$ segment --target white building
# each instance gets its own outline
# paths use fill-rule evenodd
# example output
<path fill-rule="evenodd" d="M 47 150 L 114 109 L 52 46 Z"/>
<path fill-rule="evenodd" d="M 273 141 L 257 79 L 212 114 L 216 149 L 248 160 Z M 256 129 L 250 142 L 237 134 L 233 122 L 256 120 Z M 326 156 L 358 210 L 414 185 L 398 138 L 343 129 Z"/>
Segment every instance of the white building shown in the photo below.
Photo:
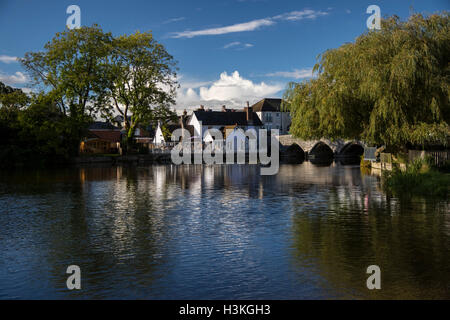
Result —
<path fill-rule="evenodd" d="M 167 145 L 169 142 L 169 144 L 173 142 L 170 135 L 177 129 L 181 129 L 183 125 L 179 124 L 173 124 L 175 123 L 166 124 L 165 127 L 167 130 L 169 134 L 169 136 L 167 140 L 165 138 L 162 130 L 162 126 L 161 123 L 158 123 L 158 126 L 155 132 L 155 135 L 153 139 L 153 143 L 157 146 Z"/>
<path fill-rule="evenodd" d="M 262 123 L 250 106 L 241 111 L 236 111 L 223 108 L 222 111 L 215 111 L 200 109 L 193 112 L 188 121 L 188 125 L 193 127 L 194 138 L 201 138 L 204 143 L 212 143 L 214 150 L 234 147 L 234 151 L 241 150 L 248 150 L 249 146 L 249 137 L 244 134 L 250 129 L 253 129 L 252 138 L 258 139 L 258 130 L 262 128 Z M 212 129 L 219 130 L 223 139 L 215 139 Z"/>
<path fill-rule="evenodd" d="M 251 107 L 258 117 L 263 124 L 264 128 L 269 130 L 274 129 L 278 129 L 281 135 L 288 134 L 290 129 L 291 121 L 290 113 L 287 111 L 281 111 L 281 105 L 282 99 L 269 98 L 265 98 L 255 104 Z"/>
<path fill-rule="evenodd" d="M 194 136 L 201 139 L 205 142 L 204 138 L 211 139 L 204 135 L 210 129 L 216 129 L 225 134 L 225 129 L 230 128 L 230 126 L 237 126 L 245 131 L 249 129 L 254 129 L 257 131 L 262 127 L 262 123 L 255 112 L 251 108 L 246 108 L 242 111 L 237 111 L 226 109 L 221 110 L 223 111 L 215 111 L 199 109 L 193 112 L 189 119 L 187 124 L 193 126 Z"/>
<path fill-rule="evenodd" d="M 161 145 L 165 143 L 165 140 L 160 123 L 158 123 L 158 127 L 157 127 L 153 141 L 154 144 L 157 145 Z"/>

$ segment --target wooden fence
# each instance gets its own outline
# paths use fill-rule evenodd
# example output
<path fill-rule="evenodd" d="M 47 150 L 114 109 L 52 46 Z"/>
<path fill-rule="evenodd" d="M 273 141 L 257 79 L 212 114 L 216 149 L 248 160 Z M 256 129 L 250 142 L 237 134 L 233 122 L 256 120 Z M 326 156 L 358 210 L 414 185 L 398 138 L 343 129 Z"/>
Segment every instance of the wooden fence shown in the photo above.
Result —
<path fill-rule="evenodd" d="M 434 165 L 439 166 L 441 166 L 450 160 L 450 150 L 438 151 L 427 151 L 413 150 L 409 150 L 408 154 L 408 158 L 409 162 L 411 162 L 418 158 L 423 159 L 426 157 L 432 158 Z"/>
<path fill-rule="evenodd" d="M 390 170 L 392 170 L 392 154 L 390 153 L 381 153 L 380 155 L 380 159 L 381 169 Z"/>

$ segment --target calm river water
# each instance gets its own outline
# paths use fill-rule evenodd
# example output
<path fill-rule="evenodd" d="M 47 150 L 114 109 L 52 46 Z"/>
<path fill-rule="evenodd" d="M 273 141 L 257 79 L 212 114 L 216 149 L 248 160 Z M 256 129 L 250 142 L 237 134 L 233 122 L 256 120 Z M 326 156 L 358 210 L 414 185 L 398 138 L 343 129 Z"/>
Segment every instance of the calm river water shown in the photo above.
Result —
<path fill-rule="evenodd" d="M 306 299 L 354 298 L 358 299 L 403 298 L 450 299 L 450 201 L 420 198 L 405 200 L 387 197 L 380 189 L 379 177 L 362 174 L 359 167 L 334 164 L 322 167 L 305 162 L 299 165 L 282 165 L 277 176 L 260 176 L 258 166 L 243 165 L 213 166 L 175 166 L 74 168 L 48 171 L 30 171 L 0 175 L 0 299 L 94 298 L 183 299 Z M 66 286 L 66 267 L 74 264 L 80 266 L 82 290 L 69 291 Z M 368 291 L 366 268 L 374 264 L 381 268 L 381 290 Z"/>

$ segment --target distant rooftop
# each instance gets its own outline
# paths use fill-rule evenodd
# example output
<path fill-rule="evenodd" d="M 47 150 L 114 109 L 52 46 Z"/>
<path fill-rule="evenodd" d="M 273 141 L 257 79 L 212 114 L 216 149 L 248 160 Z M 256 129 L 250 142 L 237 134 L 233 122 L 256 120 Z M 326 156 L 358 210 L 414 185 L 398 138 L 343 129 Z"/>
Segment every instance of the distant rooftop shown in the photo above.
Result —
<path fill-rule="evenodd" d="M 88 129 L 91 130 L 119 130 L 119 128 L 115 126 L 108 122 L 106 122 L 96 121 L 89 125 Z"/>
<path fill-rule="evenodd" d="M 259 126 L 263 126 L 258 116 L 253 112 L 251 121 L 254 123 L 249 123 L 247 120 L 247 115 L 245 111 L 228 112 L 220 111 L 208 111 L 198 110 L 193 112 L 198 120 L 198 121 L 202 121 L 202 125 L 211 125 L 222 126 L 233 125 L 246 126 L 250 125 Z"/>
<path fill-rule="evenodd" d="M 105 140 L 111 142 L 120 142 L 121 138 L 121 132 L 119 131 L 107 131 L 103 130 L 90 130 L 88 135 L 88 139 L 96 139 Z"/>
<path fill-rule="evenodd" d="M 253 105 L 252 106 L 253 111 L 256 112 L 280 112 L 282 99 L 276 98 L 266 98 L 261 100 Z"/>

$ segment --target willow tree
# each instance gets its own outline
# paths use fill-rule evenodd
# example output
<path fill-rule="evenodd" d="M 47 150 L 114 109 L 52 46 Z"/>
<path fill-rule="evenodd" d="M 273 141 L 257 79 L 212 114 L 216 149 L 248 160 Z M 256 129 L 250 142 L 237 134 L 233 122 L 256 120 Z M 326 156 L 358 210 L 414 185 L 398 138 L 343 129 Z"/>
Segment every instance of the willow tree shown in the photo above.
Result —
<path fill-rule="evenodd" d="M 336 49 L 329 50 L 319 56 L 319 60 L 314 69 L 317 73 L 317 77 L 307 82 L 289 84 L 284 97 L 293 117 L 291 131 L 296 136 L 307 139 L 326 137 L 331 138 L 360 139 L 372 144 L 385 145 L 396 150 L 409 144 L 420 145 L 437 143 L 446 145 L 449 139 L 450 107 L 449 103 L 450 57 L 450 24 L 448 11 L 426 17 L 420 14 L 413 15 L 405 22 L 395 16 L 382 20 L 382 30 L 369 31 L 358 37 L 354 43 L 347 43 Z"/>

